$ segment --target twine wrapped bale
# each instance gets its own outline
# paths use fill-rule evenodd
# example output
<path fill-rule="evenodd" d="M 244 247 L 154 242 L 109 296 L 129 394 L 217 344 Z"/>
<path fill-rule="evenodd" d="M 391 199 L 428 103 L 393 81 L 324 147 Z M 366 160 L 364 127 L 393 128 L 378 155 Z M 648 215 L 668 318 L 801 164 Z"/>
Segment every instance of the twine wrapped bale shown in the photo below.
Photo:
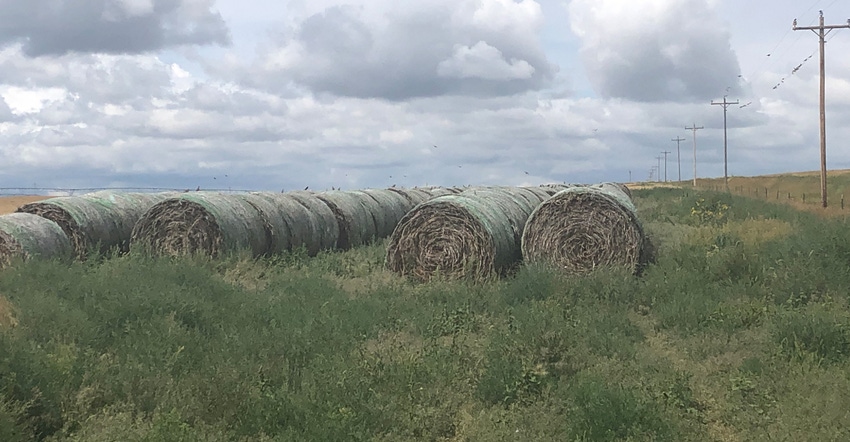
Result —
<path fill-rule="evenodd" d="M 338 226 L 338 235 L 337 248 L 343 250 L 370 243 L 377 235 L 377 229 L 370 205 L 376 204 L 374 200 L 366 194 L 353 191 L 328 191 L 315 194 L 317 198 L 324 202 L 334 215 Z"/>
<path fill-rule="evenodd" d="M 536 208 L 526 223 L 521 242 L 523 258 L 528 263 L 544 263 L 560 267 L 568 274 L 583 274 L 601 266 L 623 266 L 637 273 L 646 261 L 645 236 L 632 201 L 616 185 L 604 185 L 573 187 L 559 192 Z"/>
<path fill-rule="evenodd" d="M 0 216 L 0 267 L 5 267 L 17 258 L 26 259 L 39 258 L 43 259 L 66 258 L 73 256 L 74 252 L 70 241 L 65 233 L 58 224 L 44 217 L 28 213 L 13 213 Z"/>
<path fill-rule="evenodd" d="M 467 278 L 478 279 L 506 271 L 515 265 L 521 257 L 520 241 L 523 228 L 528 217 L 545 198 L 545 192 L 536 193 L 524 188 L 493 187 L 468 190 L 456 195 L 442 196 L 420 204 L 404 216 L 392 234 L 387 248 L 386 265 L 391 271 L 422 281 L 426 281 L 437 275 L 448 278 Z"/>
<path fill-rule="evenodd" d="M 145 250 L 155 254 L 177 256 L 181 255 L 202 254 L 214 257 L 225 253 L 246 250 L 256 256 L 265 254 L 268 250 L 266 225 L 256 208 L 250 204 L 244 195 L 212 192 L 193 192 L 183 194 L 178 197 L 165 200 L 153 206 L 138 221 L 132 231 L 132 242 Z"/>
<path fill-rule="evenodd" d="M 298 191 L 297 192 L 281 193 L 259 192 L 251 194 L 250 198 L 259 198 L 255 206 L 264 218 L 264 222 L 272 228 L 270 245 L 268 253 L 273 254 L 296 249 L 304 248 L 309 256 L 315 256 L 319 251 L 336 249 L 339 237 L 339 228 L 334 214 L 329 207 L 312 192 Z"/>
<path fill-rule="evenodd" d="M 78 196 L 58 197 L 24 205 L 16 212 L 35 214 L 55 222 L 64 231 L 71 243 L 78 258 L 84 259 L 88 252 L 96 247 L 98 252 L 105 253 L 114 248 L 125 253 L 128 249 L 133 227 L 146 211 L 156 204 L 176 195 L 176 193 L 128 193 L 108 191 L 102 191 Z"/>

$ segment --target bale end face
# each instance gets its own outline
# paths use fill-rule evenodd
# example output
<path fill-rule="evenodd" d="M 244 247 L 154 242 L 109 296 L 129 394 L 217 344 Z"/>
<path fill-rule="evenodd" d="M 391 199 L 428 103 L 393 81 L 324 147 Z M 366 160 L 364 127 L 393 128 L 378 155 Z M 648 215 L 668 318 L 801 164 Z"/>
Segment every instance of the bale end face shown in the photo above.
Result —
<path fill-rule="evenodd" d="M 539 206 L 529 219 L 522 237 L 522 247 L 523 257 L 526 262 L 552 265 L 562 269 L 568 274 L 584 274 L 598 267 L 613 266 L 623 266 L 635 273 L 639 271 L 646 257 L 644 233 L 635 213 L 612 196 L 592 189 L 561 192 Z"/>
<path fill-rule="evenodd" d="M 155 254 L 175 256 L 190 255 L 198 253 L 215 257 L 222 251 L 223 235 L 220 227 L 212 214 L 200 204 L 183 199 L 170 199 L 154 205 L 137 223 L 133 230 L 132 237 L 133 244 Z"/>
<path fill-rule="evenodd" d="M 69 212 L 63 208 L 53 204 L 42 202 L 34 202 L 22 206 L 15 212 L 33 214 L 52 221 L 56 223 L 68 237 L 75 254 L 78 259 L 85 259 L 90 245 L 81 228 L 77 222 Z"/>
<path fill-rule="evenodd" d="M 495 250 L 494 240 L 488 235 L 484 226 L 471 214 L 463 208 L 452 204 L 439 202 L 420 206 L 404 216 L 390 238 L 386 258 L 386 265 L 388 269 L 398 274 L 411 277 L 420 281 L 427 281 L 437 276 L 452 279 L 467 277 L 476 278 L 488 277 L 494 272 Z"/>
<path fill-rule="evenodd" d="M 0 268 L 4 267 L 9 265 L 15 257 L 26 257 L 20 243 L 10 234 L 4 231 L 0 230 Z"/>

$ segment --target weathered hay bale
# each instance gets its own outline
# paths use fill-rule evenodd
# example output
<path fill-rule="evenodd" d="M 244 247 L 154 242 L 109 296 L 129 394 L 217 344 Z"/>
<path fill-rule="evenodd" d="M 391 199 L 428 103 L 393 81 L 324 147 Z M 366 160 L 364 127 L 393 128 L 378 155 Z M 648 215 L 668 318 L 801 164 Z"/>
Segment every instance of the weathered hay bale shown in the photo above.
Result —
<path fill-rule="evenodd" d="M 386 267 L 392 271 L 422 281 L 426 281 L 437 275 L 449 278 L 484 278 L 496 273 L 503 272 L 515 265 L 521 257 L 520 238 L 527 218 L 545 197 L 528 189 L 496 187 L 468 190 L 456 195 L 446 195 L 421 203 L 404 216 L 390 237 L 386 258 Z"/>
<path fill-rule="evenodd" d="M 629 197 L 616 186 L 606 185 L 569 188 L 559 192 L 536 208 L 527 221 L 522 237 L 522 254 L 525 262 L 550 264 L 562 269 L 568 274 L 583 274 L 601 266 L 623 266 L 638 273 L 646 258 L 644 249 L 645 241 L 644 231 L 637 217 L 635 208 Z"/>
<path fill-rule="evenodd" d="M 245 195 L 249 202 L 254 205 L 261 215 L 268 229 L 269 245 L 267 253 L 275 254 L 295 249 L 304 248 L 309 256 L 314 256 L 323 250 L 331 250 L 337 247 L 339 235 L 339 228 L 334 214 L 328 206 L 313 193 L 300 191 L 285 193 L 257 192 Z"/>
<path fill-rule="evenodd" d="M 573 187 L 582 186 L 581 184 L 568 184 L 552 183 L 550 184 L 544 184 L 540 185 L 540 188 L 547 192 L 550 196 L 562 190 Z"/>
<path fill-rule="evenodd" d="M 390 191 L 395 192 L 404 196 L 408 200 L 411 205 L 411 208 L 438 195 L 434 195 L 426 189 L 417 188 L 413 189 L 389 188 Z"/>
<path fill-rule="evenodd" d="M 629 188 L 625 184 L 612 182 L 605 182 L 603 183 L 596 184 L 591 187 L 596 187 L 616 193 L 617 190 L 622 193 L 626 195 L 631 203 L 632 194 Z"/>
<path fill-rule="evenodd" d="M 68 237 L 58 224 L 44 217 L 28 213 L 13 213 L 0 216 L 0 267 L 8 266 L 15 258 L 29 259 L 34 258 L 50 259 L 59 258 L 67 258 L 73 256 L 74 251 Z"/>
<path fill-rule="evenodd" d="M 69 238 L 78 258 L 85 258 L 88 252 L 98 246 L 99 253 L 105 253 L 116 246 L 120 252 L 128 251 L 130 237 L 135 224 L 142 215 L 155 204 L 174 196 L 176 193 L 130 193 L 107 191 L 101 191 L 79 196 L 58 197 L 24 205 L 16 211 L 34 214 L 51 220 L 57 223 Z"/>
<path fill-rule="evenodd" d="M 375 200 L 364 193 L 353 191 L 327 191 L 314 194 L 317 198 L 324 202 L 332 212 L 337 222 L 338 228 L 338 237 L 337 248 L 344 250 L 369 243 L 377 237 L 377 229 L 371 206 L 375 204 Z"/>
<path fill-rule="evenodd" d="M 374 200 L 375 204 L 369 204 L 376 227 L 376 239 L 381 239 L 389 237 L 402 217 L 414 207 L 407 198 L 400 194 L 390 190 L 374 189 L 366 189 L 361 191 Z"/>
<path fill-rule="evenodd" d="M 246 200 L 245 195 L 211 192 L 194 192 L 182 194 L 178 197 L 165 200 L 153 206 L 138 221 L 132 231 L 132 242 L 150 252 L 156 254 L 176 256 L 200 253 L 215 257 L 224 253 L 247 250 L 255 256 L 265 254 L 268 250 L 266 225 L 256 208 Z"/>
<path fill-rule="evenodd" d="M 457 194 L 462 192 L 462 188 L 448 187 L 432 187 L 430 188 L 426 188 L 425 190 L 430 193 L 432 198 L 439 197 L 439 196 Z"/>

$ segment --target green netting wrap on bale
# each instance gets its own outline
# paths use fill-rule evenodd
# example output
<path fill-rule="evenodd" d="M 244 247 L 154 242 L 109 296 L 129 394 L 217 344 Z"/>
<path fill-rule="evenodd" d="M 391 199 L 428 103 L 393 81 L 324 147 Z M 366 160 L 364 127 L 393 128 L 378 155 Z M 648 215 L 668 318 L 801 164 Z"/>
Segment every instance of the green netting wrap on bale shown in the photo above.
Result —
<path fill-rule="evenodd" d="M 558 192 L 562 190 L 573 187 L 582 186 L 581 184 L 567 184 L 554 183 L 550 184 L 545 184 L 538 186 L 545 191 L 551 196 Z"/>
<path fill-rule="evenodd" d="M 376 225 L 376 239 L 381 239 L 389 237 L 402 217 L 408 213 L 414 206 L 409 200 L 399 193 L 390 190 L 374 189 L 367 189 L 362 191 L 374 200 L 375 204 L 369 205 Z"/>
<path fill-rule="evenodd" d="M 16 211 L 34 214 L 51 220 L 57 223 L 67 235 L 75 251 L 77 257 L 84 258 L 90 250 L 97 246 L 99 252 L 104 253 L 116 247 L 123 252 L 127 252 L 133 227 L 140 217 L 154 205 L 175 195 L 175 193 L 130 193 L 103 191 L 78 196 L 58 197 L 24 205 Z"/>
<path fill-rule="evenodd" d="M 70 241 L 65 233 L 58 224 L 46 218 L 28 213 L 14 213 L 0 216 L 0 267 L 8 266 L 15 258 L 25 259 L 38 258 L 44 259 L 67 258 L 73 256 L 74 252 Z"/>
<path fill-rule="evenodd" d="M 183 194 L 175 198 L 168 199 L 153 206 L 137 222 L 132 232 L 133 245 L 155 254 L 176 256 L 180 255 L 201 254 L 216 256 L 226 253 L 247 250 L 256 257 L 267 252 L 267 227 L 256 208 L 248 202 L 243 195 L 211 192 L 193 192 Z"/>
<path fill-rule="evenodd" d="M 616 198 L 624 204 L 626 204 L 632 211 L 636 211 L 631 195 L 631 192 L 625 184 L 609 182 L 602 182 L 604 183 L 595 184 L 588 186 L 600 189 L 612 196 Z"/>
<path fill-rule="evenodd" d="M 407 199 L 411 206 L 411 208 L 419 204 L 442 194 L 438 195 L 434 195 L 426 189 L 422 189 L 416 188 L 412 189 L 392 188 L 387 189 L 402 195 Z"/>
<path fill-rule="evenodd" d="M 269 253 L 278 253 L 285 250 L 305 248 L 309 256 L 315 256 L 319 251 L 336 249 L 339 238 L 339 227 L 333 212 L 326 203 L 319 199 L 315 193 L 302 191 L 284 193 L 269 193 L 265 192 L 257 193 L 276 205 L 279 219 L 275 221 L 272 217 L 269 222 L 275 222 L 286 221 L 290 234 L 290 249 L 284 248 L 286 246 L 283 242 L 275 243 Z M 291 203 L 296 202 L 300 207 Z"/>
<path fill-rule="evenodd" d="M 442 196 L 420 204 L 404 216 L 392 234 L 387 248 L 386 265 L 391 271 L 422 281 L 426 281 L 437 275 L 448 278 L 485 278 L 496 273 L 504 272 L 515 265 L 521 257 L 520 240 L 522 230 L 529 215 L 545 198 L 545 192 L 538 193 L 522 188 L 493 187 L 468 190 L 456 195 Z"/>
<path fill-rule="evenodd" d="M 353 191 L 328 191 L 317 193 L 316 197 L 325 203 L 333 213 L 338 225 L 339 239 L 336 246 L 340 249 L 344 250 L 369 243 L 377 237 L 377 230 L 371 207 L 375 204 L 375 200 L 364 193 Z"/>
<path fill-rule="evenodd" d="M 647 259 L 644 232 L 630 198 L 615 185 L 604 184 L 592 186 L 574 187 L 559 192 L 536 208 L 527 221 L 522 237 L 522 258 L 527 262 L 553 265 L 564 270 L 568 274 L 583 274 L 601 266 L 623 266 L 637 273 Z"/>

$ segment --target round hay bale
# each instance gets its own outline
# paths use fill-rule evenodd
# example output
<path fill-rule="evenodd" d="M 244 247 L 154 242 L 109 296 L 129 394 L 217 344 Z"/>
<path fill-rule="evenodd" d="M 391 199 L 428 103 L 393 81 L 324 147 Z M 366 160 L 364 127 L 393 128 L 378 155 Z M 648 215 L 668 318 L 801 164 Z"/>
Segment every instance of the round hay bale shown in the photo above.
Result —
<path fill-rule="evenodd" d="M 437 275 L 453 279 L 464 278 L 478 279 L 506 271 L 515 265 L 521 257 L 520 240 L 525 221 L 542 198 L 537 198 L 536 194 L 520 188 L 480 188 L 465 191 L 459 194 L 442 196 L 420 204 L 404 216 L 390 237 L 386 258 L 386 267 L 392 271 L 422 281 L 426 281 Z"/>
<path fill-rule="evenodd" d="M 67 236 L 58 224 L 44 217 L 28 213 L 14 213 L 0 216 L 0 267 L 5 267 L 17 258 L 27 259 L 38 258 L 44 259 L 65 258 L 73 256 L 74 250 Z"/>
<path fill-rule="evenodd" d="M 456 194 L 460 193 L 462 190 L 459 188 L 434 187 L 433 187 L 427 188 L 422 189 L 430 194 L 431 198 L 435 198 L 440 196 Z"/>
<path fill-rule="evenodd" d="M 367 189 L 362 191 L 374 200 L 375 204 L 370 205 L 376 226 L 376 239 L 381 239 L 389 237 L 402 217 L 414 207 L 407 198 L 400 194 L 390 190 L 374 189 Z"/>
<path fill-rule="evenodd" d="M 269 244 L 268 253 L 275 254 L 295 249 L 304 248 L 309 256 L 314 256 L 323 250 L 331 250 L 336 248 L 339 236 L 338 225 L 334 214 L 327 205 L 312 193 L 306 192 L 274 193 L 268 192 L 256 192 L 244 196 L 256 208 L 261 215 L 268 229 Z"/>
<path fill-rule="evenodd" d="M 410 208 L 411 208 L 434 197 L 427 189 L 418 189 L 420 188 L 412 189 L 390 188 L 386 189 L 400 194 L 406 198 L 410 204 Z"/>
<path fill-rule="evenodd" d="M 130 238 L 134 225 L 143 214 L 154 205 L 176 195 L 175 193 L 128 193 L 108 191 L 102 191 L 78 196 L 58 197 L 24 205 L 18 208 L 17 212 L 34 214 L 55 221 L 69 238 L 78 258 L 84 259 L 88 252 L 97 248 L 98 253 L 105 253 L 114 248 L 124 253 L 128 250 Z"/>
<path fill-rule="evenodd" d="M 586 273 L 600 266 L 623 266 L 637 273 L 643 265 L 645 236 L 633 205 L 629 198 L 615 186 L 590 186 L 570 188 L 559 192 L 536 208 L 526 223 L 521 242 L 523 258 L 526 262 L 553 265 L 572 275 Z"/>
<path fill-rule="evenodd" d="M 138 221 L 132 231 L 132 243 L 152 253 L 171 256 L 188 255 L 199 253 L 215 257 L 225 253 L 247 250 L 255 256 L 263 255 L 268 251 L 267 237 L 267 227 L 256 208 L 247 201 L 244 195 L 212 192 L 193 192 L 183 194 L 178 197 L 165 200 L 153 206 Z"/>
<path fill-rule="evenodd" d="M 632 203 L 631 199 L 632 195 L 630 189 L 626 185 L 621 183 L 607 182 L 596 184 L 591 187 L 597 187 L 608 191 L 615 195 L 619 193 L 624 193 L 628 198 L 628 202 Z"/>
<path fill-rule="evenodd" d="M 337 247 L 342 250 L 370 243 L 377 235 L 377 230 L 371 207 L 376 201 L 364 193 L 358 193 L 354 191 L 327 191 L 318 193 L 315 196 L 326 204 L 333 214 L 337 222 L 339 235 Z"/>
<path fill-rule="evenodd" d="M 581 184 L 568 184 L 552 183 L 550 184 L 543 184 L 538 187 L 542 188 L 545 191 L 551 196 L 560 191 L 568 188 L 582 186 Z"/>

